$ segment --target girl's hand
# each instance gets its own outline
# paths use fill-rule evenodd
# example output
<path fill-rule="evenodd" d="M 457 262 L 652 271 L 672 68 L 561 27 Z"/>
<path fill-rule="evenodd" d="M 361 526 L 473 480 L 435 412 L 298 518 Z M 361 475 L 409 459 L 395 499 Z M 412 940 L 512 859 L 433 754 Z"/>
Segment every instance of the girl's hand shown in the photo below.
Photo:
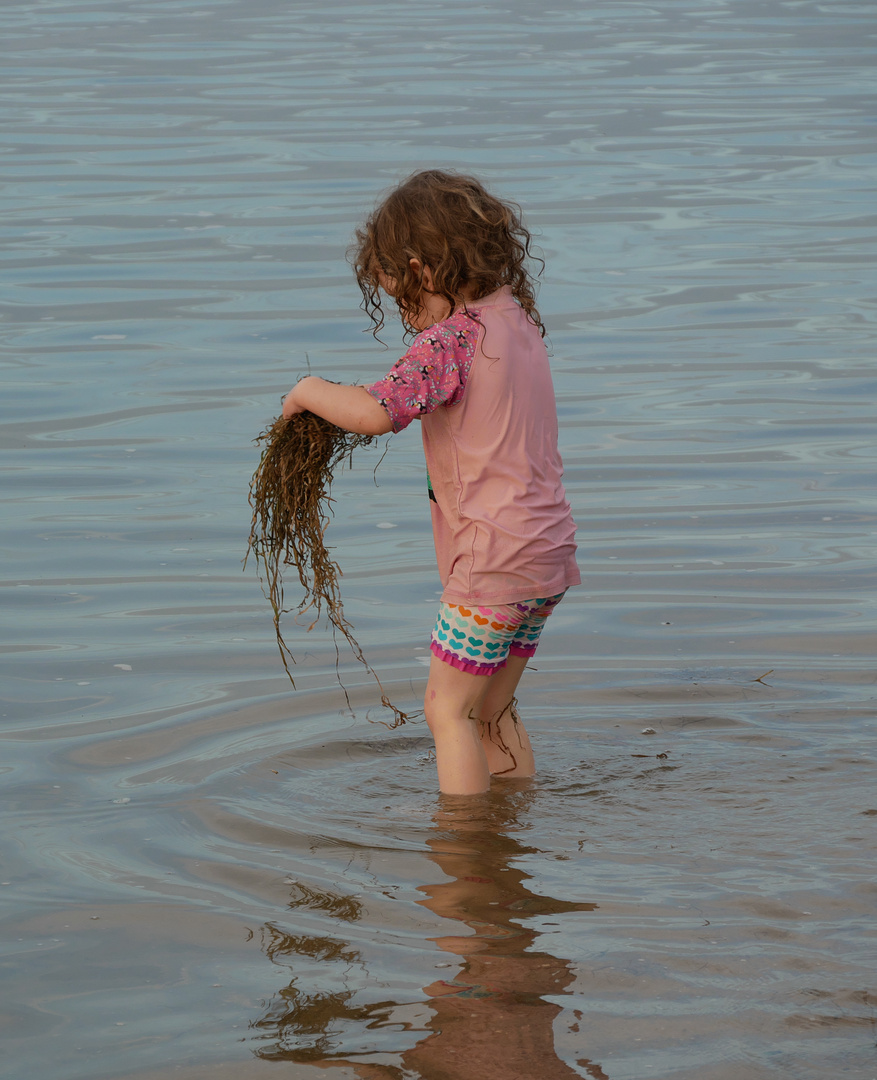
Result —
<path fill-rule="evenodd" d="M 298 382 L 284 400 L 283 415 L 286 419 L 307 410 L 349 431 L 369 435 L 385 434 L 392 430 L 392 423 L 386 410 L 368 392 L 364 387 L 339 384 L 327 381 L 315 376 L 307 376 Z"/>
<path fill-rule="evenodd" d="M 306 406 L 298 401 L 296 397 L 296 392 L 301 385 L 302 380 L 290 391 L 284 399 L 282 412 L 283 418 L 288 419 L 297 414 L 306 411 Z"/>

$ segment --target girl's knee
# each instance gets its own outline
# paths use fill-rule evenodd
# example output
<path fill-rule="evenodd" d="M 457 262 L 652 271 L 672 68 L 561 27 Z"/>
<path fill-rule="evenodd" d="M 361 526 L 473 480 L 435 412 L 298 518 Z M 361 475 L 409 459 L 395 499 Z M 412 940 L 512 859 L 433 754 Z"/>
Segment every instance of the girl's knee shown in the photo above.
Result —
<path fill-rule="evenodd" d="M 426 701 L 424 703 L 424 716 L 427 726 L 432 733 L 435 734 L 435 729 L 438 722 L 438 712 L 433 703 Z"/>
<path fill-rule="evenodd" d="M 424 714 L 427 725 L 434 737 L 438 733 L 445 733 L 471 726 L 474 728 L 478 722 L 478 716 L 471 709 L 458 707 L 457 703 L 446 699 L 440 694 L 431 695 L 428 690 L 424 704 Z"/>
<path fill-rule="evenodd" d="M 440 696 L 434 689 L 432 691 L 428 686 L 424 701 L 424 717 L 428 727 L 433 734 L 442 723 L 442 717 L 445 713 Z"/>
<path fill-rule="evenodd" d="M 489 695 L 482 708 L 480 717 L 483 725 L 496 728 L 511 728 L 519 722 L 519 715 L 517 711 L 517 697 L 512 693 L 506 692 L 498 695 Z"/>

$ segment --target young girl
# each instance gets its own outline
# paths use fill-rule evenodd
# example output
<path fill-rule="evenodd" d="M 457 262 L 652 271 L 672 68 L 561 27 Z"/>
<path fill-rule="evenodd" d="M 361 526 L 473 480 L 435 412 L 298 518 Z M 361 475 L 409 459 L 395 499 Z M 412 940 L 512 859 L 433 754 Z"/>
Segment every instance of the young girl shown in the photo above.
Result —
<path fill-rule="evenodd" d="M 541 322 L 526 265 L 531 241 L 515 207 L 491 195 L 472 177 L 432 170 L 414 174 L 383 201 L 357 233 L 353 261 L 365 308 L 377 333 L 383 325 L 382 292 L 394 300 L 406 329 L 417 334 L 408 351 L 384 378 L 368 387 L 339 385 L 311 376 L 302 379 L 284 400 L 284 417 L 308 410 L 347 430 L 370 435 L 401 431 L 415 419 L 421 421 L 438 566 L 444 592 L 431 643 L 431 664 L 425 699 L 425 717 L 435 740 L 440 789 L 449 794 L 476 794 L 488 789 L 491 775 L 526 778 L 536 771 L 530 741 L 515 707 L 515 691 L 546 620 L 569 586 L 581 583 L 575 559 L 575 528 L 561 481 L 562 465 L 558 451 L 556 407 Z"/>

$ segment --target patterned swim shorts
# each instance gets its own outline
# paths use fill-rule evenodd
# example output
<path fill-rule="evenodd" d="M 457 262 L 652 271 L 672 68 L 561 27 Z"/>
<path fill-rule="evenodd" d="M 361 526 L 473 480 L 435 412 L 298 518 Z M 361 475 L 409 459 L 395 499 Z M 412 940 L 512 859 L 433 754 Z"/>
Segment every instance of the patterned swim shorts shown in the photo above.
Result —
<path fill-rule="evenodd" d="M 490 675 L 505 665 L 509 655 L 533 656 L 547 617 L 564 596 L 562 592 L 554 596 L 509 604 L 484 606 L 442 603 L 431 639 L 431 651 L 438 658 L 465 672 L 480 675 Z"/>

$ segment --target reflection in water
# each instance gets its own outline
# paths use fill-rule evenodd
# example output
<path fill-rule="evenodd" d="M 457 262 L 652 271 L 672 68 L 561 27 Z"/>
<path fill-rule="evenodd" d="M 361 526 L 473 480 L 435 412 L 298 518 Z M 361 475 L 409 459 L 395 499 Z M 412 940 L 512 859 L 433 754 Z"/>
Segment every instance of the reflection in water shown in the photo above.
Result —
<path fill-rule="evenodd" d="M 262 1017 L 251 1025 L 265 1041 L 254 1053 L 262 1059 L 307 1062 L 327 1068 L 344 1064 L 365 1080 L 419 1076 L 429 1080 L 471 1080 L 472 1076 L 506 1078 L 538 1072 L 544 1080 L 568 1080 L 581 1075 L 563 1062 L 555 1052 L 553 1024 L 562 1007 L 554 1001 L 575 979 L 568 961 L 536 947 L 540 934 L 528 924 L 529 917 L 595 910 L 596 904 L 570 902 L 532 893 L 527 887 L 529 876 L 513 861 L 537 851 L 516 839 L 519 815 L 530 804 L 529 792 L 509 787 L 478 798 L 443 797 L 427 842 L 432 860 L 450 880 L 418 887 L 425 897 L 418 902 L 442 918 L 458 921 L 472 932 L 432 938 L 441 950 L 458 956 L 462 967 L 453 977 L 436 981 L 424 988 L 433 1015 L 418 1029 L 392 1015 L 402 1003 L 389 1001 L 356 1005 L 356 989 L 320 991 L 321 967 L 337 987 L 337 963 L 349 969 L 364 965 L 361 953 L 340 939 L 287 934 L 274 925 L 263 926 L 263 949 L 273 962 L 292 967 L 296 977 L 269 1002 Z M 369 1053 L 350 1055 L 340 1049 L 353 1025 L 372 1030 L 390 1023 L 397 1029 L 423 1030 L 425 1037 L 401 1054 L 400 1068 L 361 1060 Z M 333 914 L 343 921 L 356 921 L 361 913 L 356 900 L 299 888 L 292 907 L 306 903 Z M 608 1080 L 599 1065 L 583 1059 L 579 1063 L 594 1080 Z"/>
<path fill-rule="evenodd" d="M 270 1060 L 318 1061 L 331 1052 L 339 1027 L 351 1023 L 368 1023 L 389 1007 L 377 1008 L 374 1004 L 357 1006 L 352 1002 L 356 989 L 340 992 L 315 988 L 303 990 L 295 980 L 274 996 L 267 1008 L 264 1016 L 253 1025 L 257 1029 L 269 1033 L 275 1044 L 256 1052 L 259 1057 Z M 287 934 L 273 924 L 266 924 L 262 930 L 262 942 L 265 953 L 273 962 L 300 970 L 303 966 L 341 964 L 347 967 L 362 963 L 357 950 L 334 938 Z"/>

